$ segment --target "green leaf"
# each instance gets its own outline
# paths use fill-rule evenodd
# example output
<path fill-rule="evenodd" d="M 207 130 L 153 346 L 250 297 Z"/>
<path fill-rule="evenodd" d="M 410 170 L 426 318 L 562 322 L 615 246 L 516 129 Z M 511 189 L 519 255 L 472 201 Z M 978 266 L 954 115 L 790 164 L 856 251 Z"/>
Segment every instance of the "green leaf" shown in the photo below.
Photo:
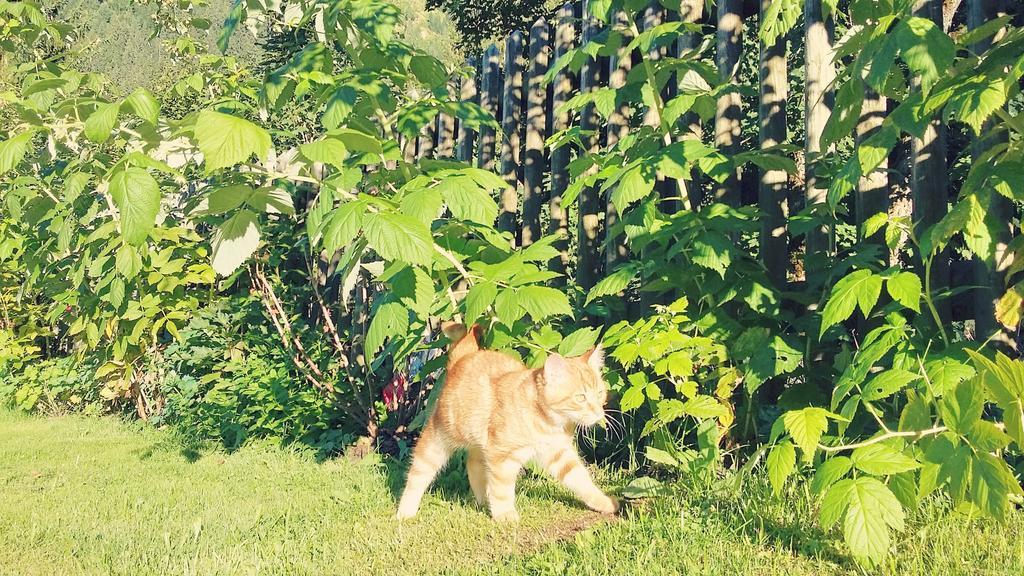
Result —
<path fill-rule="evenodd" d="M 365 342 L 365 354 L 369 357 L 375 357 L 377 353 L 383 346 L 387 339 L 403 336 L 409 331 L 409 310 L 400 303 L 395 301 L 387 301 L 377 308 L 369 327 Z"/>
<path fill-rule="evenodd" d="M 208 174 L 219 168 L 229 167 L 247 161 L 254 153 L 260 161 L 265 159 L 272 145 L 271 138 L 266 130 L 244 119 L 211 110 L 202 110 L 197 117 L 194 133 L 199 148 L 205 158 L 206 172 Z"/>
<path fill-rule="evenodd" d="M 601 297 L 620 293 L 626 288 L 636 275 L 638 267 L 628 264 L 620 267 L 597 282 L 587 295 L 585 305 L 589 305 L 593 301 Z"/>
<path fill-rule="evenodd" d="M 920 303 L 922 288 L 921 280 L 917 275 L 911 272 L 904 271 L 890 278 L 886 282 L 886 287 L 889 294 L 895 301 L 908 308 L 916 312 L 920 313 Z"/>
<path fill-rule="evenodd" d="M 424 55 L 414 55 L 410 60 L 409 68 L 415 77 L 422 83 L 432 88 L 443 86 L 448 81 L 448 74 L 441 62 L 432 56 Z"/>
<path fill-rule="evenodd" d="M 622 214 L 633 203 L 646 197 L 652 192 L 655 184 L 654 174 L 645 169 L 641 164 L 627 170 L 621 177 L 615 190 L 612 194 L 612 201 L 618 211 Z"/>
<path fill-rule="evenodd" d="M 643 385 L 634 385 L 627 389 L 623 394 L 618 407 L 624 412 L 628 412 L 637 408 L 643 405 L 645 398 Z"/>
<path fill-rule="evenodd" d="M 600 329 L 583 327 L 577 330 L 565 337 L 559 345 L 558 350 L 559 354 L 566 357 L 576 357 L 593 348 L 600 334 Z"/>
<path fill-rule="evenodd" d="M 241 206 L 253 195 L 253 189 L 249 186 L 245 184 L 237 184 L 215 189 L 208 196 L 208 206 L 207 211 L 212 214 L 223 214 Z"/>
<path fill-rule="evenodd" d="M 987 453 L 977 453 L 972 465 L 971 484 L 970 493 L 972 502 L 988 516 L 1004 522 L 1009 508 L 1009 494 L 1020 494 L 1021 490 L 1013 473 L 1002 459 Z"/>
<path fill-rule="evenodd" d="M 433 239 L 429 229 L 420 221 L 404 214 L 388 213 L 379 213 L 365 215 L 365 233 L 371 247 L 387 261 L 399 261 L 415 265 L 427 265 L 433 260 Z"/>
<path fill-rule="evenodd" d="M 550 287 L 531 285 L 533 286 L 525 286 L 518 290 L 520 305 L 531 317 L 534 321 L 539 322 L 547 317 L 561 315 L 572 316 L 572 309 L 566 296 L 562 291 Z"/>
<path fill-rule="evenodd" d="M 441 214 L 441 210 L 443 203 L 443 199 L 440 191 L 435 188 L 423 188 L 412 192 L 403 197 L 401 203 L 401 209 L 402 213 L 409 215 L 423 222 L 424 224 L 429 225 Z"/>
<path fill-rule="evenodd" d="M 694 263 L 717 272 L 724 278 L 725 271 L 731 263 L 732 242 L 725 236 L 717 232 L 707 232 L 695 239 L 692 246 L 691 257 Z"/>
<path fill-rule="evenodd" d="M 940 397 L 952 390 L 961 382 L 973 376 L 976 372 L 972 367 L 947 357 L 937 359 L 926 362 L 924 366 L 932 392 L 936 397 Z"/>
<path fill-rule="evenodd" d="M 917 461 L 885 443 L 877 443 L 855 449 L 851 456 L 851 461 L 856 468 L 868 474 L 875 475 L 889 475 L 916 469 L 921 466 Z"/>
<path fill-rule="evenodd" d="M 325 164 L 341 168 L 344 168 L 344 161 L 347 156 L 347 149 L 343 142 L 336 138 L 326 137 L 315 141 L 300 145 L 299 150 L 303 156 L 313 162 L 321 162 Z"/>
<path fill-rule="evenodd" d="M 0 176 L 14 168 L 20 163 L 30 147 L 34 131 L 25 131 L 0 143 Z"/>
<path fill-rule="evenodd" d="M 866 268 L 850 273 L 836 283 L 829 298 L 822 312 L 822 320 L 819 337 L 830 327 L 849 318 L 852 314 L 855 308 L 859 305 L 865 316 L 869 315 L 880 294 L 882 283 L 882 278 Z"/>
<path fill-rule="evenodd" d="M 837 456 L 824 461 L 818 467 L 811 483 L 811 490 L 816 494 L 820 494 L 842 478 L 852 469 L 852 463 L 849 457 L 843 456 Z"/>
<path fill-rule="evenodd" d="M 849 505 L 850 499 L 854 486 L 854 479 L 844 479 L 837 482 L 829 487 L 823 498 L 819 512 L 819 519 L 823 528 L 828 529 L 835 525 L 843 516 Z"/>
<path fill-rule="evenodd" d="M 646 476 L 637 478 L 624 487 L 621 494 L 624 498 L 633 499 L 645 498 L 657 496 L 664 491 L 662 483 L 655 479 Z"/>
<path fill-rule="evenodd" d="M 894 39 L 899 48 L 901 57 L 911 71 L 920 77 L 924 92 L 928 92 L 931 86 L 935 84 L 941 74 L 945 73 L 951 67 L 956 49 L 952 40 L 931 20 L 919 17 L 911 17 L 900 22 L 893 31 Z"/>
<path fill-rule="evenodd" d="M 462 175 L 453 177 L 444 178 L 437 186 L 455 218 L 492 226 L 498 213 L 498 206 L 487 189 L 496 189 L 483 187 L 478 180 L 467 175 Z M 501 181 L 500 189 L 507 188 L 505 182 Z"/>
<path fill-rule="evenodd" d="M 87 138 L 94 142 L 103 143 L 110 137 L 117 122 L 118 116 L 120 109 L 120 103 L 113 102 L 100 104 L 85 121 L 84 132 Z"/>
<path fill-rule="evenodd" d="M 786 480 L 795 469 L 796 457 L 795 449 L 792 443 L 788 441 L 785 441 L 772 448 L 767 457 L 767 464 L 769 479 L 775 494 L 781 494 L 782 488 Z"/>
<path fill-rule="evenodd" d="M 810 462 L 816 450 L 819 440 L 828 427 L 827 411 L 821 408 L 810 407 L 795 411 L 789 411 L 782 415 L 786 431 L 790 434 L 795 442 L 801 448 L 805 462 Z"/>
<path fill-rule="evenodd" d="M 698 395 L 682 404 L 682 409 L 684 413 L 699 419 L 703 419 L 720 417 L 728 414 L 728 409 L 713 397 L 706 395 Z"/>
<path fill-rule="evenodd" d="M 249 258 L 259 245 L 260 233 L 257 224 L 257 216 L 249 210 L 241 209 L 219 226 L 214 236 L 212 244 L 212 257 L 211 264 L 215 272 L 223 276 L 228 276 L 238 268 L 243 262 Z"/>
<path fill-rule="evenodd" d="M 362 226 L 366 207 L 365 203 L 358 201 L 342 203 L 327 216 L 327 221 L 323 227 L 322 244 L 325 250 L 331 253 L 348 246 L 357 236 Z"/>
<path fill-rule="evenodd" d="M 969 441 L 972 447 L 981 452 L 989 453 L 1004 449 L 1012 442 L 1012 438 L 993 423 L 985 420 L 980 420 L 972 427 L 968 436 Z"/>
<path fill-rule="evenodd" d="M 844 538 L 852 553 L 856 558 L 876 563 L 883 559 L 888 553 L 891 541 L 890 530 L 902 531 L 904 527 L 904 509 L 890 489 L 873 477 L 860 477 L 852 481 L 849 497 L 849 503 L 844 524 Z"/>
<path fill-rule="evenodd" d="M 910 383 L 921 378 L 920 374 L 901 369 L 894 368 L 882 372 L 873 377 L 863 388 L 863 399 L 868 401 L 877 400 L 889 397 L 896 392 L 902 389 Z"/>
<path fill-rule="evenodd" d="M 648 445 L 645 449 L 645 455 L 648 460 L 656 463 L 671 467 L 675 467 L 679 465 L 679 463 L 672 455 L 667 452 Z"/>
<path fill-rule="evenodd" d="M 979 421 L 984 407 L 984 397 L 982 389 L 976 378 L 963 381 L 954 389 L 952 394 L 948 393 L 944 396 L 940 405 L 940 412 L 944 424 L 955 433 L 968 434 L 973 426 Z"/>
<path fill-rule="evenodd" d="M 498 292 L 498 288 L 495 283 L 488 281 L 483 281 L 474 285 L 468 292 L 464 301 L 465 305 L 465 322 L 470 325 L 480 318 L 484 313 L 494 302 Z"/>
<path fill-rule="evenodd" d="M 122 106 L 126 105 L 130 107 L 135 114 L 152 125 L 156 125 L 158 121 L 160 107 L 154 95 L 147 88 L 141 87 L 131 93 L 124 101 Z"/>
<path fill-rule="evenodd" d="M 337 128 L 348 118 L 352 111 L 356 102 L 358 95 L 355 89 L 350 86 L 342 86 L 333 92 L 326 104 L 324 114 L 322 120 L 324 127 L 329 130 L 333 130 Z"/>
<path fill-rule="evenodd" d="M 110 194 L 120 213 L 121 234 L 129 244 L 138 245 L 144 242 L 155 225 L 155 220 L 159 211 L 161 194 L 159 184 L 145 169 L 130 167 L 116 173 L 110 180 Z"/>

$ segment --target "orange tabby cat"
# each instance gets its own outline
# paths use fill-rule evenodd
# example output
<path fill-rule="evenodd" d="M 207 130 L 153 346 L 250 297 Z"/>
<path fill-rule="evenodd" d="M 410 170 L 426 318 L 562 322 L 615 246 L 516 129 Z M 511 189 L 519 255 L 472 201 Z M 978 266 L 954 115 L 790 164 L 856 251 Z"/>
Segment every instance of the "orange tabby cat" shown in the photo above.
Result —
<path fill-rule="evenodd" d="M 467 448 L 466 467 L 474 497 L 479 504 L 488 503 L 493 519 L 513 522 L 519 518 L 514 503 L 516 478 L 526 461 L 534 460 L 568 488 L 589 508 L 604 513 L 616 513 L 619 503 L 601 491 L 594 483 L 582 462 L 573 443 L 576 425 L 591 426 L 603 421 L 607 390 L 600 373 L 603 363 L 603 351 L 599 346 L 578 358 L 565 358 L 557 354 L 550 355 L 542 368 L 532 369 L 505 354 L 478 348 L 479 326 L 468 330 L 461 324 L 449 323 L 444 328 L 445 334 L 455 343 L 450 351 L 446 382 L 431 416 L 414 450 L 412 462 L 396 516 L 401 520 L 416 515 L 422 497 L 436 475 L 457 448 Z"/>

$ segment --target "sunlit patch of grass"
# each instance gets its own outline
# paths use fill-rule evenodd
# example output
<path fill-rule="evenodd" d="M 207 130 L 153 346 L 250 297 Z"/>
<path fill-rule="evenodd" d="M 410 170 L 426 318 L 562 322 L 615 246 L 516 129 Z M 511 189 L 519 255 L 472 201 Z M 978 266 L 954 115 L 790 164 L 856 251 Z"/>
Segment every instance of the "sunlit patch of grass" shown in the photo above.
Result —
<path fill-rule="evenodd" d="M 814 524 L 815 505 L 798 483 L 779 499 L 760 477 L 704 487 L 680 483 L 662 498 L 630 503 L 621 519 L 609 520 L 581 509 L 565 491 L 549 480 L 529 473 L 522 478 L 519 505 L 524 520 L 517 526 L 496 525 L 473 503 L 458 459 L 425 500 L 419 517 L 402 525 L 394 520 L 394 499 L 404 476 L 402 465 L 373 456 L 358 461 L 340 458 L 319 463 L 313 451 L 254 443 L 232 453 L 189 445 L 169 433 L 108 418 L 65 417 L 45 419 L 0 412 L 0 574 L 479 574 L 841 574 L 858 573 L 835 533 L 825 534 Z M 882 570 L 892 574 L 1024 574 L 1024 513 L 1015 513 L 1005 527 L 950 516 L 934 504 L 913 518 L 898 543 L 899 553 Z M 603 485 L 621 485 L 625 478 L 605 477 Z"/>

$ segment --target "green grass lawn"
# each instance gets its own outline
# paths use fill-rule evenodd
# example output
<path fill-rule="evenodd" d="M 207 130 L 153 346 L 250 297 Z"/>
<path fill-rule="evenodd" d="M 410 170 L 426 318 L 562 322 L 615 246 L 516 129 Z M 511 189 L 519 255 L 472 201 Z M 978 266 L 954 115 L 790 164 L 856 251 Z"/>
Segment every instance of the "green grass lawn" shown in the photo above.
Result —
<path fill-rule="evenodd" d="M 424 502 L 419 518 L 401 525 L 393 519 L 395 494 L 402 482 L 402 468 L 375 457 L 354 461 L 341 458 L 319 463 L 312 452 L 255 444 L 232 453 L 189 450 L 172 434 L 104 418 L 67 417 L 42 419 L 0 411 L 0 574 L 24 575 L 83 574 L 522 574 L 836 574 L 859 573 L 834 539 L 809 525 L 815 510 L 798 488 L 783 499 L 764 498 L 766 488 L 756 482 L 730 489 L 690 491 L 680 487 L 678 495 L 631 505 L 621 519 L 609 522 L 582 510 L 548 480 L 527 475 L 521 482 L 519 505 L 524 520 L 517 526 L 495 526 L 473 503 L 461 474 L 448 472 Z M 929 509 L 900 536 L 901 555 L 883 570 L 895 574 L 1024 574 L 1024 514 L 1017 512 L 1007 526 L 987 527 Z"/>

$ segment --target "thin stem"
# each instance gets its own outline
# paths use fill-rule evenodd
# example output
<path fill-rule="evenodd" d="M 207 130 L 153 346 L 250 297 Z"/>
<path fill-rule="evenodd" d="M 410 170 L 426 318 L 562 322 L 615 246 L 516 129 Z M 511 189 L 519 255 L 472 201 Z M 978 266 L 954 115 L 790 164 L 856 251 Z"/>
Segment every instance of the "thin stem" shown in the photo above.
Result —
<path fill-rule="evenodd" d="M 949 339 L 944 326 L 931 295 L 931 266 L 934 258 L 930 256 L 924 260 L 925 269 L 924 274 L 925 287 L 923 295 L 934 321 L 940 332 L 944 344 L 947 348 L 949 345 Z"/>
<path fill-rule="evenodd" d="M 935 435 L 947 431 L 947 427 L 943 426 L 936 426 L 931 428 L 917 431 L 891 431 L 881 435 L 862 442 L 851 444 L 832 446 L 826 446 L 818 443 L 818 447 L 825 452 L 837 452 L 857 449 L 889 440 L 895 438 L 907 438 L 918 439 L 926 436 Z"/>

